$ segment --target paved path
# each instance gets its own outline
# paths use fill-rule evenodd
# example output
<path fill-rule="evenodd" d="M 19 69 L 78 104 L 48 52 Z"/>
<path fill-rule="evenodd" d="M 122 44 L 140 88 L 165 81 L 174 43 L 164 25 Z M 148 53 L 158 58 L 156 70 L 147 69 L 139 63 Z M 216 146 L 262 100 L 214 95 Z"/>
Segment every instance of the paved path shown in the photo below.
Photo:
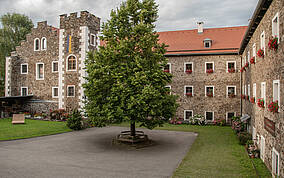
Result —
<path fill-rule="evenodd" d="M 128 149 L 112 145 L 111 140 L 121 131 L 126 129 L 121 127 L 107 127 L 103 128 L 93 128 L 80 131 L 72 132 L 56 135 L 19 140 L 9 141 L 4 141 L 0 142 L 0 178 L 62 178 L 97 177 L 101 178 L 108 177 L 124 177 L 122 178 L 133 177 L 149 178 L 156 177 L 170 177 L 185 155 L 196 137 L 196 133 L 150 130 L 144 130 L 150 139 L 154 140 L 155 144 L 150 147 L 139 149 Z"/>

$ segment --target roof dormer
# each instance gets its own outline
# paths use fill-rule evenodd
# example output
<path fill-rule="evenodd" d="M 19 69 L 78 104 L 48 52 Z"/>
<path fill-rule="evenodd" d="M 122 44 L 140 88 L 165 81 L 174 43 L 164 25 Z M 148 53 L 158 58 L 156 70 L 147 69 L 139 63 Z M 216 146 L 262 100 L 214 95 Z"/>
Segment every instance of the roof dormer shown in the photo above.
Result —
<path fill-rule="evenodd" d="M 207 38 L 203 40 L 204 46 L 206 48 L 211 48 L 212 42 L 212 40 L 208 38 Z"/>

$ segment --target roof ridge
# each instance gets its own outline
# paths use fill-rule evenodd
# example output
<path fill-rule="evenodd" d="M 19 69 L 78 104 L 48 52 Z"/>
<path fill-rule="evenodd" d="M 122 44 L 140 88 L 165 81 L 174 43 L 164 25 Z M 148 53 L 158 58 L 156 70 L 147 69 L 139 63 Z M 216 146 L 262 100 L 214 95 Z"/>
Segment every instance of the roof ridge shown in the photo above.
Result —
<path fill-rule="evenodd" d="M 215 29 L 222 30 L 220 29 L 225 29 L 240 28 L 246 28 L 249 26 L 233 26 L 229 27 L 223 27 L 209 28 L 204 28 L 204 30 L 210 30 L 210 31 Z M 187 30 L 180 30 L 166 31 L 161 31 L 157 33 L 160 33 L 175 32 L 193 32 L 198 30 L 196 29 L 191 29 Z"/>

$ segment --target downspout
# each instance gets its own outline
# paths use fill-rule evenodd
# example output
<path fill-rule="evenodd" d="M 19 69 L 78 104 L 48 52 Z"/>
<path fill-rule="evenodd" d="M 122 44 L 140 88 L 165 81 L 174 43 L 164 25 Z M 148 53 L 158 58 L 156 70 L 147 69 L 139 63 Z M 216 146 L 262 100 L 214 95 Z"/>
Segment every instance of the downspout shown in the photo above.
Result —
<path fill-rule="evenodd" d="M 240 72 L 240 90 L 241 96 L 243 94 L 242 91 L 243 91 L 242 88 L 242 72 Z M 240 114 L 242 117 L 242 109 L 243 111 L 242 102 L 242 97 L 240 97 Z M 241 58 L 241 63 L 240 63 L 242 66 L 242 55 L 240 56 Z"/>

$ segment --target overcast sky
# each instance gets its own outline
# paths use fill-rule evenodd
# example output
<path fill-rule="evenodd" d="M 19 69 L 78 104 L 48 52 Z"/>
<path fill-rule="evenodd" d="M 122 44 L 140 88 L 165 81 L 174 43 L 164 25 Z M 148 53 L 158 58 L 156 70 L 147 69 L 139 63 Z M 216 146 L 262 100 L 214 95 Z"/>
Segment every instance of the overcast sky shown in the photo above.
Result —
<path fill-rule="evenodd" d="M 205 22 L 204 28 L 218 27 L 233 26 L 248 25 L 248 20 L 250 19 L 257 4 L 258 0 L 156 0 L 157 4 L 159 4 L 159 18 L 156 24 L 156 30 L 159 31 L 183 30 L 196 28 L 196 22 L 201 21 Z M 27 15 L 33 20 L 34 24 L 39 21 L 47 20 L 49 25 L 57 27 L 59 26 L 59 15 L 62 14 L 86 10 L 94 14 L 102 19 L 103 22 L 109 19 L 109 14 L 111 10 L 119 6 L 122 0 L 0 0 L 0 16 L 8 12 L 12 13 L 15 12 Z"/>

